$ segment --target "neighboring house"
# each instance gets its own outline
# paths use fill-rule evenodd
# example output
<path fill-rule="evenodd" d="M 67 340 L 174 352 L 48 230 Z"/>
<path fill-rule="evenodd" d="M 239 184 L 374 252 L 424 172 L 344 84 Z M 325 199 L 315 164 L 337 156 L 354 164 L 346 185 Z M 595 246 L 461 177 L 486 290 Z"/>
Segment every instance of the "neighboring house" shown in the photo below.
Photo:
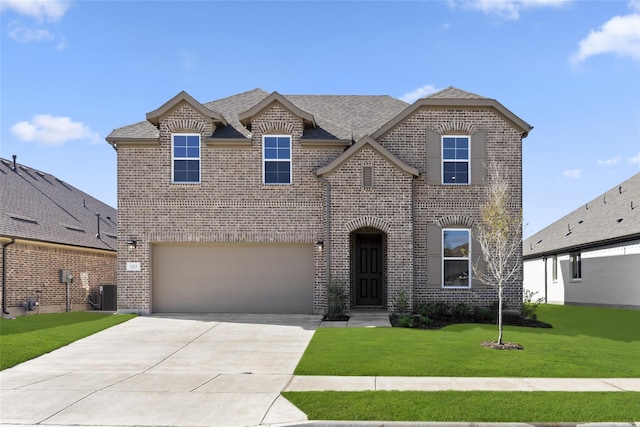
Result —
<path fill-rule="evenodd" d="M 524 264 L 524 288 L 538 293 L 535 297 L 542 297 L 550 303 L 604 306 L 640 309 L 640 173 L 589 202 L 525 240 L 523 244 Z"/>
<path fill-rule="evenodd" d="M 147 312 L 327 313 L 327 280 L 340 285 L 348 298 L 348 309 L 394 309 L 394 302 L 404 294 L 411 306 L 432 301 L 489 305 L 497 300 L 497 292 L 472 278 L 471 262 L 481 256 L 471 232 L 485 198 L 487 167 L 496 162 L 513 190 L 512 214 L 518 215 L 521 208 L 522 141 L 532 127 L 496 101 L 451 87 L 411 104 L 387 96 L 280 95 L 258 89 L 202 104 L 183 91 L 146 116 L 146 121 L 115 129 L 106 139 L 117 150 L 119 223 L 118 298 L 120 311 Z M 512 305 L 521 305 L 521 276 L 505 290 Z M 521 263 L 520 255 L 511 262 Z"/>
<path fill-rule="evenodd" d="M 52 312 L 100 308 L 99 294 L 101 285 L 112 285 L 108 290 L 115 291 L 117 254 L 117 211 L 74 187 L 51 175 L 16 163 L 15 155 L 12 161 L 0 158 L 0 242 L 2 246 L 2 303 L 3 315 L 25 314 L 27 307 L 42 312 Z M 63 278 L 59 270 L 65 271 Z"/>

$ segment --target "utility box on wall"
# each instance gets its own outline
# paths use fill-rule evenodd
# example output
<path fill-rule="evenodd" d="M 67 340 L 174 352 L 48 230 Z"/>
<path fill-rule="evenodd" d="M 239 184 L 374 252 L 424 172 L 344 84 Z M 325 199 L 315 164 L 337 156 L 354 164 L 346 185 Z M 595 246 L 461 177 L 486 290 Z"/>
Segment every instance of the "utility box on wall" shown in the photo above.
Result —
<path fill-rule="evenodd" d="M 101 293 L 101 310 L 106 311 L 117 311 L 117 289 L 116 285 L 100 285 Z"/>
<path fill-rule="evenodd" d="M 69 280 L 69 276 L 70 274 L 69 270 L 64 269 L 60 269 L 59 272 L 59 282 L 61 283 L 65 283 Z"/>

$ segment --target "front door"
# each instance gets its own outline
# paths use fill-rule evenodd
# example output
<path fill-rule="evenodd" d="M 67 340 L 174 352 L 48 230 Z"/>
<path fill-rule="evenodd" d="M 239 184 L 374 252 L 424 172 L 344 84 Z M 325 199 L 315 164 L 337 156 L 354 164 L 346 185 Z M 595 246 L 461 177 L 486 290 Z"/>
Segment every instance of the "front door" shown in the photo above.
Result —
<path fill-rule="evenodd" d="M 356 306 L 382 306 L 383 302 L 382 294 L 383 290 L 382 235 L 378 234 L 356 234 L 356 248 L 355 265 L 356 270 L 355 279 L 355 300 Z"/>

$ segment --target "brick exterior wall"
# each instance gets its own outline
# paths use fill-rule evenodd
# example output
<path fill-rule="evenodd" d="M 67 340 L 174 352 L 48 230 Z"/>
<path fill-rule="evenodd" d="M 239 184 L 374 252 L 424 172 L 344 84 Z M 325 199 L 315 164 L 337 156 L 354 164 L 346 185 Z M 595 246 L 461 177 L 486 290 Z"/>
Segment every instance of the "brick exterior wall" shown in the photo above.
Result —
<path fill-rule="evenodd" d="M 419 178 L 408 176 L 367 144 L 325 177 L 330 189 L 330 236 L 326 236 L 326 184 L 314 171 L 328 164 L 343 152 L 343 148 L 300 145 L 304 122 L 275 101 L 253 118 L 251 146 L 237 147 L 207 145 L 204 139 L 214 131 L 211 123 L 186 103 L 177 106 L 160 119 L 160 144 L 151 146 L 118 146 L 118 298 L 120 311 L 152 312 L 152 249 L 154 244 L 177 242 L 314 242 L 321 239 L 330 250 L 330 275 L 348 285 L 347 294 L 353 296 L 353 236 L 360 231 L 379 231 L 383 236 L 385 255 L 385 304 L 391 311 L 393 301 L 402 289 L 414 305 L 431 301 L 465 302 L 474 305 L 488 305 L 497 300 L 496 290 L 475 283 L 471 289 L 445 289 L 428 285 L 427 256 L 427 223 L 467 226 L 480 218 L 480 207 L 485 201 L 484 185 L 452 186 L 426 184 L 426 132 L 469 134 L 477 129 L 487 131 L 487 161 L 498 163 L 513 192 L 513 213 L 521 211 L 521 137 L 508 121 L 490 109 L 421 108 L 377 141 L 404 162 L 420 171 Z M 202 136 L 201 153 L 201 184 L 171 184 L 171 131 L 200 132 Z M 292 185 L 263 185 L 262 180 L 262 134 L 292 135 Z M 326 252 L 316 251 L 315 270 L 314 313 L 326 313 Z M 520 277 L 507 287 L 506 296 L 511 306 L 520 306 L 522 290 Z M 362 188 L 362 166 L 372 167 L 373 188 Z M 127 271 L 126 262 L 140 262 L 142 271 Z M 128 251 L 125 241 L 133 238 L 139 242 L 136 249 Z"/>
<path fill-rule="evenodd" d="M 100 284 L 116 285 L 116 252 L 93 250 L 35 243 L 17 242 L 6 247 L 7 258 L 6 307 L 10 314 L 15 315 L 25 314 L 24 303 L 28 299 L 37 297 L 36 291 L 41 291 L 39 313 L 66 311 L 66 284 L 59 281 L 59 269 L 66 269 L 75 277 L 70 287 L 70 297 L 73 311 L 92 310 L 91 305 L 86 301 L 89 295 L 96 302 Z M 0 259 L 0 275 L 2 273 Z"/>

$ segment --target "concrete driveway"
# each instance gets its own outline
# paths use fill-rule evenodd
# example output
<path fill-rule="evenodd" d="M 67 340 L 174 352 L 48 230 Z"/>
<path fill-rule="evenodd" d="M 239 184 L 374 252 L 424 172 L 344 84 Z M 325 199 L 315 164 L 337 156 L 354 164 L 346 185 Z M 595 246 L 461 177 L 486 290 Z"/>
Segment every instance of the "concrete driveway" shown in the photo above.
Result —
<path fill-rule="evenodd" d="M 299 422 L 306 420 L 305 414 L 278 395 L 292 379 L 293 371 L 321 320 L 321 316 L 303 315 L 271 315 L 213 314 L 138 317 L 43 356 L 0 373 L 0 422 L 4 425 L 17 424 L 21 425 L 162 426 L 249 426 Z"/>

